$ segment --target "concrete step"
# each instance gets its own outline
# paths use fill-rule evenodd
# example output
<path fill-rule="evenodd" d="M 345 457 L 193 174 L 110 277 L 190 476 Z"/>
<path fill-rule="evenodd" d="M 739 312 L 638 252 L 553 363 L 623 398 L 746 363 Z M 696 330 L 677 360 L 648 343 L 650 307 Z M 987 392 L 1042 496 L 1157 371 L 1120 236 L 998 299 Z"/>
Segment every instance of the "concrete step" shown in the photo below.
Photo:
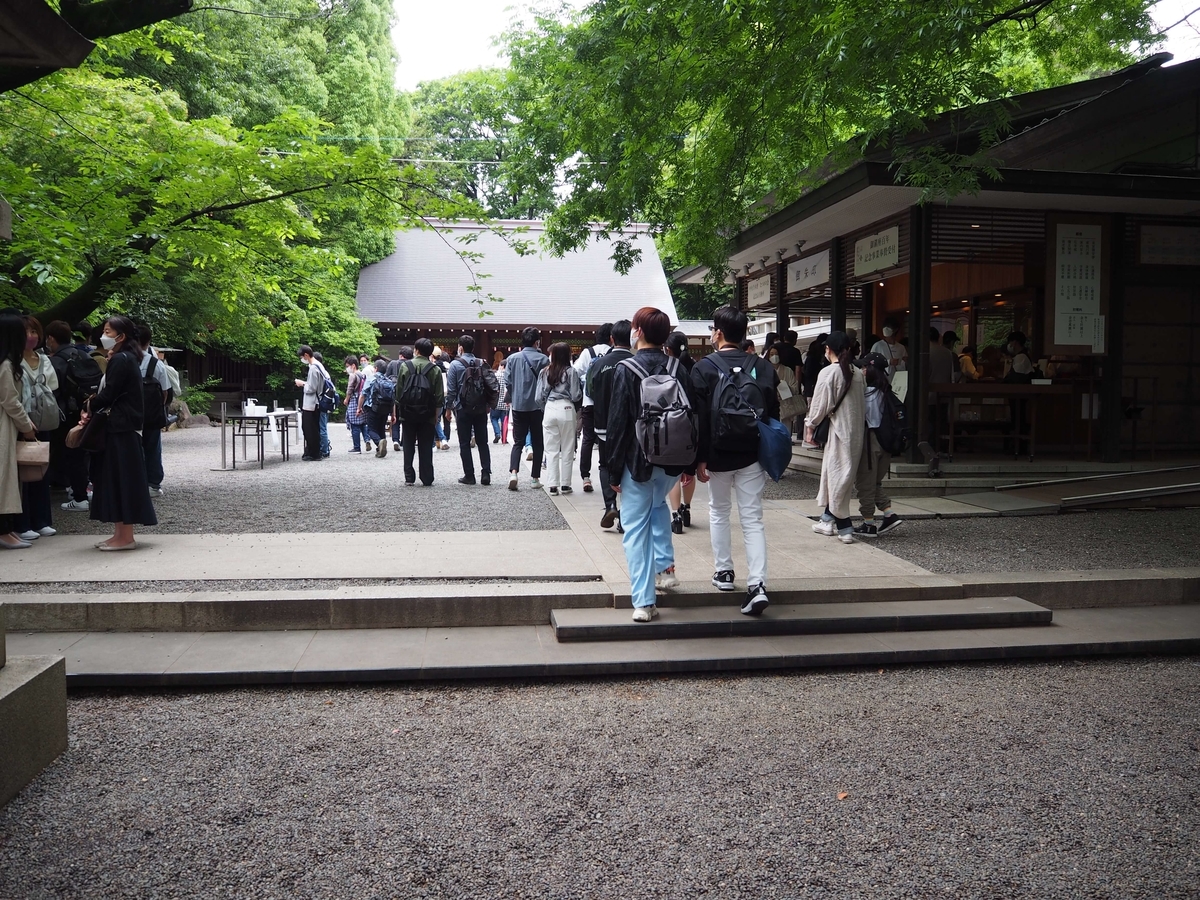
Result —
<path fill-rule="evenodd" d="M 269 590 L 234 592 L 215 591 L 60 594 L 21 593 L 0 596 L 11 629 L 31 631 L 219 631 L 477 626 L 499 626 L 547 623 L 551 609 L 612 605 L 612 590 L 600 580 L 479 583 L 444 582 L 387 586 L 349 586 L 323 590 Z"/>
<path fill-rule="evenodd" d="M 1200 653 L 1200 604 L 1131 608 L 1056 611 L 1051 624 L 1018 627 L 848 634 L 788 635 L 559 643 L 550 624 L 485 628 L 433 628 L 184 633 L 9 633 L 9 654 L 65 656 L 68 686 L 183 686 L 401 681 L 466 678 L 569 677 L 711 671 L 759 670 L 1131 654 Z"/>
<path fill-rule="evenodd" d="M 983 598 L 790 605 L 772 605 L 761 617 L 742 616 L 736 606 L 663 609 L 652 623 L 635 623 L 626 609 L 554 609 L 550 621 L 559 642 L 586 641 L 647 640 L 741 636 L 833 634 L 989 628 L 1048 624 L 1052 621 L 1053 612 L 1015 596 Z"/>

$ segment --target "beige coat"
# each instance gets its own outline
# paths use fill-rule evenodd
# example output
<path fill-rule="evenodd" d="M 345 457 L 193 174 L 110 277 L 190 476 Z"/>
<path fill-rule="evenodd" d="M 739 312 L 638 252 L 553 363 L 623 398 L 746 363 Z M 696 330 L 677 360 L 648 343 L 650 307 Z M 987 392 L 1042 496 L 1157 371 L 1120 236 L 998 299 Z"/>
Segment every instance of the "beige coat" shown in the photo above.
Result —
<path fill-rule="evenodd" d="M 8 359 L 0 362 L 0 514 L 19 514 L 22 509 L 21 484 L 18 476 L 15 445 L 19 435 L 33 430 L 33 425 L 22 404 L 21 389 L 14 381 L 12 364 Z"/>
<path fill-rule="evenodd" d="M 845 519 L 850 517 L 850 503 L 858 462 L 861 456 L 865 429 L 865 381 L 862 371 L 851 365 L 852 385 L 831 416 L 829 438 L 824 450 L 817 502 L 828 507 L 835 517 Z M 842 395 L 845 384 L 840 365 L 832 364 L 822 369 L 817 380 L 806 418 L 806 426 L 814 427 L 821 421 Z"/>

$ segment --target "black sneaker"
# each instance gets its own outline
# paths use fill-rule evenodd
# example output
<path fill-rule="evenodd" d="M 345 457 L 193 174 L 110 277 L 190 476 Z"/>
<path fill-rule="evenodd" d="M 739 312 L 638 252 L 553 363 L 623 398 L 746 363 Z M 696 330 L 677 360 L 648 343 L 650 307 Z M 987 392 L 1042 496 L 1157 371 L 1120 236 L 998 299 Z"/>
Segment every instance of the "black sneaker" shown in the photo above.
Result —
<path fill-rule="evenodd" d="M 679 508 L 678 513 L 684 527 L 691 527 L 690 504 L 682 504 Z"/>
<path fill-rule="evenodd" d="M 490 473 L 483 473 L 480 477 L 480 484 L 484 486 L 490 486 L 491 480 Z"/>
<path fill-rule="evenodd" d="M 858 537 L 867 538 L 875 538 L 878 534 L 877 526 L 873 523 L 865 523 L 865 522 L 853 528 L 853 534 Z"/>
<path fill-rule="evenodd" d="M 467 476 L 465 475 L 457 480 L 459 484 L 468 485 L 476 485 L 476 480 L 474 476 Z"/>
<path fill-rule="evenodd" d="M 619 517 L 619 512 L 618 517 L 616 525 L 616 530 L 618 534 L 625 534 L 625 529 L 624 529 Z"/>
<path fill-rule="evenodd" d="M 682 535 L 684 531 L 684 524 L 678 512 L 672 515 L 671 530 L 673 534 Z"/>
<path fill-rule="evenodd" d="M 897 514 L 889 514 L 883 518 L 877 529 L 877 534 L 882 535 L 900 526 L 904 522 Z"/>
<path fill-rule="evenodd" d="M 751 587 L 747 593 L 747 598 L 740 610 L 742 614 L 750 616 L 758 616 L 767 608 L 769 602 L 764 585 L 758 584 Z"/>
<path fill-rule="evenodd" d="M 712 577 L 711 583 L 720 590 L 724 592 L 730 592 L 735 590 L 735 576 L 733 570 L 716 571 Z"/>
<path fill-rule="evenodd" d="M 618 511 L 614 508 L 610 508 L 605 510 L 601 520 L 601 524 L 602 528 L 610 528 L 616 523 L 618 516 Z"/>
<path fill-rule="evenodd" d="M 393 442 L 393 449 L 399 453 L 402 449 L 402 445 L 398 442 Z"/>

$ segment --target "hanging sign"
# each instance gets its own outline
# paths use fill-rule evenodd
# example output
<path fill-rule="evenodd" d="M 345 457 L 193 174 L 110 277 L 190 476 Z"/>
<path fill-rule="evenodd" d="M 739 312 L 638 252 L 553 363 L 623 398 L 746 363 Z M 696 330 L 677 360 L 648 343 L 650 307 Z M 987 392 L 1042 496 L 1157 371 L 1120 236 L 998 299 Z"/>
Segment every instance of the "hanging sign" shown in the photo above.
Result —
<path fill-rule="evenodd" d="M 747 305 L 750 309 L 766 305 L 771 302 L 771 279 L 769 275 L 765 275 L 749 281 L 747 287 Z"/>
<path fill-rule="evenodd" d="M 869 236 L 855 242 L 854 276 L 869 274 L 898 265 L 899 254 L 898 225 Z"/>
<path fill-rule="evenodd" d="M 820 252 L 793 262 L 787 267 L 787 293 L 815 287 L 826 284 L 829 280 L 829 250 L 824 250 Z"/>
<path fill-rule="evenodd" d="M 1200 228 L 1142 224 L 1140 228 L 1140 263 L 1147 265 L 1200 265 Z"/>
<path fill-rule="evenodd" d="M 1096 341 L 1097 328 L 1103 329 L 1100 313 L 1101 245 L 1102 228 L 1098 225 L 1058 224 L 1056 233 L 1055 288 L 1055 325 L 1054 344 L 1102 346 L 1102 341 Z"/>

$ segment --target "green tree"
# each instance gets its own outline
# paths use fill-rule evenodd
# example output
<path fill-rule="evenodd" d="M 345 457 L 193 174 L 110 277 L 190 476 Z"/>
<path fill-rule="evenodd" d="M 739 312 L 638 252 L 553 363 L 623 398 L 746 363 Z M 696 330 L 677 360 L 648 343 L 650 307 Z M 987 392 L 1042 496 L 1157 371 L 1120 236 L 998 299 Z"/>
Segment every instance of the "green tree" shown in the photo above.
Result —
<path fill-rule="evenodd" d="M 587 241 L 589 223 L 600 221 L 616 232 L 639 220 L 669 232 L 668 251 L 682 261 L 712 264 L 720 274 L 728 237 L 767 213 L 766 195 L 779 207 L 871 147 L 888 149 L 901 176 L 933 196 L 969 189 L 988 173 L 992 160 L 977 147 L 954 151 L 912 145 L 932 115 L 1129 63 L 1131 49 L 1151 44 L 1154 35 L 1145 0 L 981 0 L 969 4 L 770 0 L 659 3 L 652 0 L 595 0 L 581 11 L 544 14 L 507 38 L 516 84 L 514 111 L 521 124 L 521 147 L 541 184 L 566 178 L 566 197 L 550 218 L 549 240 L 560 252 Z M 993 135 L 1005 127 L 1002 107 L 990 106 L 986 122 L 960 122 L 962 130 L 982 125 Z"/>
<path fill-rule="evenodd" d="M 481 69 L 421 84 L 410 96 L 413 119 L 405 150 L 407 157 L 432 161 L 425 163 L 447 194 L 459 194 L 478 204 L 490 216 L 503 219 L 539 219 L 554 209 L 553 184 L 540 182 L 524 170 L 529 154 L 513 152 L 519 124 L 512 112 L 508 73 L 499 69 Z"/>

